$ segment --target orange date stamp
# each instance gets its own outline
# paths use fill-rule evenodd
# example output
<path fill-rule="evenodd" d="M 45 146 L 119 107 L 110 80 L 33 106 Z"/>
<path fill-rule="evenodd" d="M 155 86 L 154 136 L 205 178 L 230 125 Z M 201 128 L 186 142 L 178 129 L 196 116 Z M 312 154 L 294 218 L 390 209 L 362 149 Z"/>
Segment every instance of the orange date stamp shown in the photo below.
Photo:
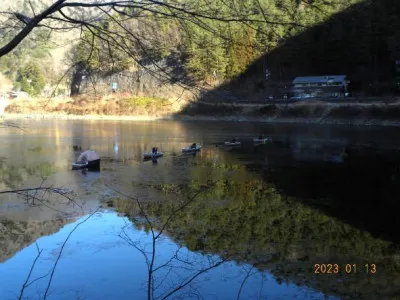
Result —
<path fill-rule="evenodd" d="M 377 272 L 377 268 L 376 264 L 331 264 L 327 263 L 329 264 L 314 264 L 313 271 L 314 274 L 354 274 L 358 273 L 371 274 L 376 274 Z"/>

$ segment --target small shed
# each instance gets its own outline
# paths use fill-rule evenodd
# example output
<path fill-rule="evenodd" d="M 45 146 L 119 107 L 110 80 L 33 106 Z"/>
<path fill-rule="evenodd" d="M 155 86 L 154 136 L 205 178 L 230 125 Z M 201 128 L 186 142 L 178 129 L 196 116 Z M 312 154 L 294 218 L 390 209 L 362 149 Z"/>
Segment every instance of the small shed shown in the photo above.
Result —
<path fill-rule="evenodd" d="M 293 80 L 292 85 L 292 93 L 294 98 L 302 98 L 325 97 L 343 97 L 348 95 L 348 86 L 349 82 L 346 75 L 328 75 L 324 76 L 307 76 L 297 77 Z"/>

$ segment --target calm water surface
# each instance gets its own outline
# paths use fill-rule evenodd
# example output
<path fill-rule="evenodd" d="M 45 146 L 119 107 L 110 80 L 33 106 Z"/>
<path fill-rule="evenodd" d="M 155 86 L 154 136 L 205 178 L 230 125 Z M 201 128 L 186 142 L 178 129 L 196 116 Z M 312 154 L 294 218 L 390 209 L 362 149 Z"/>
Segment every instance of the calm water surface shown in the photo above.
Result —
<path fill-rule="evenodd" d="M 0 299 L 18 299 L 25 281 L 22 299 L 42 299 L 51 278 L 47 295 L 48 299 L 144 299 L 148 297 L 148 279 L 152 282 L 150 298 L 209 299 L 398 299 L 400 292 L 399 209 L 400 181 L 400 133 L 397 129 L 255 124 L 251 123 L 201 122 L 28 121 L 18 121 L 25 131 L 8 128 L 0 130 L 0 191 L 36 187 L 61 187 L 75 192 L 73 203 L 60 196 L 38 192 L 35 201 L 23 195 L 0 194 Z M 98 152 L 102 158 L 101 172 L 70 171 L 70 165 L 80 153 L 73 149 L 74 144 Z M 142 160 L 142 155 L 156 145 L 166 155 L 155 162 Z M 194 141 L 204 146 L 201 152 L 194 155 L 183 155 L 181 149 Z M 273 142 L 255 147 L 251 140 L 261 134 L 270 137 Z M 221 143 L 234 137 L 243 142 L 241 148 L 224 148 Z M 153 243 L 152 230 L 156 236 L 162 229 L 162 234 Z M 86 219 L 100 205 L 106 206 Z M 76 227 L 65 244 L 68 235 Z"/>

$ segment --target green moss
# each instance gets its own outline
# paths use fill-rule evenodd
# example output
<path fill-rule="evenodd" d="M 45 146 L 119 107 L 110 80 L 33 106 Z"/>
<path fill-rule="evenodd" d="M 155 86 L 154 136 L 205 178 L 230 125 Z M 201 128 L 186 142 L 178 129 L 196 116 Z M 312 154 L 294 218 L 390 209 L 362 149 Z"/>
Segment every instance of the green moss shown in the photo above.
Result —
<path fill-rule="evenodd" d="M 115 207 L 117 211 L 131 217 L 134 215 L 134 209 L 136 208 L 136 204 L 134 200 L 125 198 L 117 197 L 113 197 L 104 201 L 108 208 L 109 207 Z"/>
<path fill-rule="evenodd" d="M 148 108 L 153 107 L 160 108 L 160 109 L 164 106 L 169 105 L 169 101 L 167 99 L 152 97 L 133 97 L 131 98 L 127 98 L 122 100 L 120 104 L 125 105 L 132 107 L 133 108 Z"/>
<path fill-rule="evenodd" d="M 171 194 L 169 193 L 175 194 L 179 194 L 183 191 L 182 190 L 181 186 L 174 184 L 162 184 L 154 186 L 154 188 L 166 194 Z"/>
<path fill-rule="evenodd" d="M 36 147 L 29 148 L 28 151 L 35 152 L 40 152 L 44 149 L 40 146 L 36 146 Z"/>
<path fill-rule="evenodd" d="M 49 176 L 55 173 L 58 169 L 57 167 L 52 164 L 48 163 L 42 163 L 38 165 L 37 166 L 37 172 L 42 176 L 48 177 Z"/>

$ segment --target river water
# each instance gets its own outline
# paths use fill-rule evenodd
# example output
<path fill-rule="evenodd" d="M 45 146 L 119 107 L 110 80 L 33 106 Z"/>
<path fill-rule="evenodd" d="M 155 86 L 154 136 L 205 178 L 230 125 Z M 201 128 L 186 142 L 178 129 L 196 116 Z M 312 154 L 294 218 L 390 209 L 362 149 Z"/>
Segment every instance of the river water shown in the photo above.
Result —
<path fill-rule="evenodd" d="M 299 125 L 272 125 L 255 123 L 203 122 L 147 122 L 32 120 L 16 121 L 22 129 L 4 128 L 0 129 L 0 192 L 40 187 L 53 189 L 0 194 L 0 299 L 164 299 L 397 299 L 400 295 L 400 222 L 398 217 L 400 189 L 400 132 L 394 128 Z M 102 157 L 101 172 L 72 171 L 70 166 L 80 153 L 75 146 L 96 151 Z M 154 145 L 166 155 L 156 161 L 142 161 L 143 153 L 149 151 Z M 201 144 L 204 148 L 195 155 L 182 154 L 181 149 L 193 142 Z M 226 148 L 221 144 L 234 138 L 242 142 L 241 148 Z M 260 135 L 268 137 L 272 140 L 264 145 L 254 145 L 252 139 Z"/>

